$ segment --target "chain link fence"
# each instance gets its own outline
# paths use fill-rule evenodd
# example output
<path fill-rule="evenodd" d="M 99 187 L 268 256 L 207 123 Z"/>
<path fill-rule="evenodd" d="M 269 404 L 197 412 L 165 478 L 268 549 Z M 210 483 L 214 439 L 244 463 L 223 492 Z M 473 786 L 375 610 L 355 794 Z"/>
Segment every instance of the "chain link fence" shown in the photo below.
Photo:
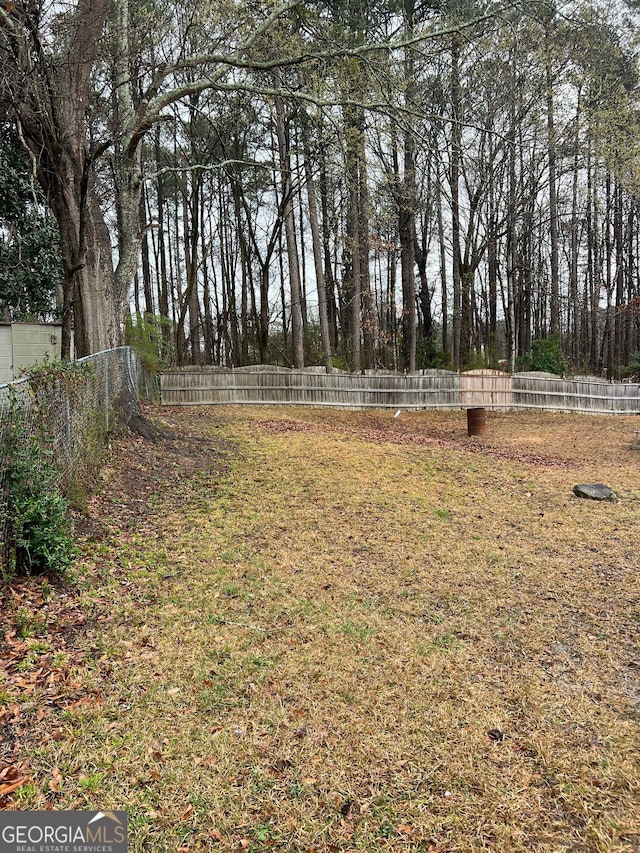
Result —
<path fill-rule="evenodd" d="M 121 347 L 81 359 L 74 363 L 74 380 L 71 384 L 53 379 L 44 384 L 36 379 L 26 378 L 0 387 L 0 556 L 4 569 L 8 565 L 11 528 L 7 510 L 7 460 L 5 436 L 9 430 L 18 431 L 20 442 L 37 441 L 58 470 L 61 491 L 72 499 L 91 478 L 100 463 L 108 434 L 117 431 L 139 413 L 138 404 L 139 397 L 154 398 L 156 381 L 142 367 L 134 351 L 129 347 Z"/>

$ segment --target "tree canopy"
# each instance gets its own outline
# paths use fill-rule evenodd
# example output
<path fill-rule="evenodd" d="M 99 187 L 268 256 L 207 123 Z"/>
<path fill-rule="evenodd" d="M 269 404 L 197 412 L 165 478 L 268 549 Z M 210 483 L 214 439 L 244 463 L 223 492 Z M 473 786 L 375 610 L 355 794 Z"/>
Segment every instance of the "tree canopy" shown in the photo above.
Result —
<path fill-rule="evenodd" d="M 14 128 L 6 122 L 0 126 L 0 160 L 2 164 L 0 171 L 0 309 L 3 319 L 19 321 L 29 320 L 46 321 L 56 317 L 56 295 L 62 283 L 62 272 L 58 230 L 54 220 L 47 214 L 43 194 L 33 176 L 33 167 Z"/>
<path fill-rule="evenodd" d="M 81 354 L 120 344 L 129 312 L 158 323 L 159 356 L 181 362 L 239 364 L 258 361 L 366 368 L 464 367 L 515 361 L 531 351 L 532 342 L 555 334 L 571 369 L 618 375 L 640 347 L 637 317 L 638 277 L 638 75 L 633 4 L 609 6 L 599 0 L 560 3 L 359 1 L 210 4 L 202 0 L 180 7 L 116 0 L 25 0 L 0 7 L 0 92 L 17 139 L 28 154 L 22 183 L 13 169 L 5 172 L 7 206 L 36 178 L 59 232 L 61 309 L 67 342 L 72 328 Z M 35 279 L 55 280 L 55 254 L 39 257 L 49 238 L 29 247 Z M 38 291 L 37 281 L 11 275 L 17 291 L 2 298 L 23 314 L 39 310 L 18 292 Z M 16 264 L 1 259 L 3 281 Z"/>

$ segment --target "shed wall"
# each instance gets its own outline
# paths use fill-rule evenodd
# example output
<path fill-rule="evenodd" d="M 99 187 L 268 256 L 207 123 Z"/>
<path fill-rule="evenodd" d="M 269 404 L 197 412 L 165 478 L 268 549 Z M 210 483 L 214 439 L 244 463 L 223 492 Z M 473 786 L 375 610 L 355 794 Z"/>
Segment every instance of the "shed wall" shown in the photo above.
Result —
<path fill-rule="evenodd" d="M 11 382 L 20 377 L 20 370 L 42 361 L 47 357 L 51 360 L 59 359 L 61 355 L 61 336 L 62 328 L 60 324 L 31 323 L 8 323 L 0 326 L 0 384 Z"/>

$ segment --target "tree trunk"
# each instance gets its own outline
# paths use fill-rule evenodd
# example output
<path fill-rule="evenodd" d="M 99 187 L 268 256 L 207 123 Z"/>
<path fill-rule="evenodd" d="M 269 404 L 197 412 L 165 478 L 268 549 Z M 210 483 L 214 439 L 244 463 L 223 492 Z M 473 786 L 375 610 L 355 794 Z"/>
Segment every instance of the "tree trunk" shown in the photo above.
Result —
<path fill-rule="evenodd" d="M 90 80 L 109 6 L 108 0 L 79 0 L 67 19 L 69 50 L 58 64 L 47 67 L 47 57 L 35 65 L 32 60 L 37 50 L 27 40 L 34 32 L 10 39 L 16 71 L 24 75 L 25 89 L 13 105 L 23 136 L 37 163 L 37 177 L 43 188 L 59 227 L 64 271 L 62 352 L 65 359 L 71 356 L 71 335 L 74 319 L 77 354 L 82 355 L 120 345 L 123 339 L 122 314 L 125 299 L 115 290 L 110 242 L 103 215 L 94 190 L 93 161 L 95 154 L 87 145 L 87 109 Z"/>
<path fill-rule="evenodd" d="M 304 162 L 310 225 L 312 236 L 313 255 L 318 299 L 319 320 L 324 363 L 327 373 L 332 373 L 331 346 L 330 339 L 325 278 L 322 259 L 323 254 L 315 189 L 311 167 L 308 135 L 306 122 L 309 120 L 304 114 L 302 128 L 302 139 L 304 151 Z"/>
<path fill-rule="evenodd" d="M 361 368 L 360 339 L 361 329 L 361 283 L 360 268 L 358 198 L 357 188 L 352 180 L 348 185 L 349 201 L 347 219 L 347 230 L 345 242 L 345 254 L 347 258 L 350 309 L 349 314 L 350 321 L 349 325 L 350 335 L 351 360 L 350 365 L 352 373 L 359 372 Z M 352 178 L 354 173 L 348 169 Z"/>
<path fill-rule="evenodd" d="M 460 165 L 462 141 L 462 135 L 460 111 L 460 102 L 461 98 L 459 73 L 460 47 L 460 36 L 454 35 L 451 48 L 451 99 L 452 111 L 451 134 L 450 174 L 452 233 L 452 267 L 453 289 L 452 325 L 453 367 L 455 371 L 461 369 L 462 282 L 460 228 Z"/>
<path fill-rule="evenodd" d="M 620 182 L 616 180 L 613 193 L 614 215 L 614 237 L 616 264 L 615 279 L 614 343 L 612 371 L 609 378 L 618 377 L 622 366 L 624 351 L 625 320 L 623 307 L 625 302 L 624 275 L 624 239 L 623 216 L 623 191 Z"/>
<path fill-rule="evenodd" d="M 510 119 L 510 143 L 508 153 L 508 189 L 506 254 L 507 278 L 507 303 L 508 311 L 507 318 L 509 371 L 514 374 L 516 362 L 518 334 L 516 324 L 516 316 L 515 303 L 516 297 L 515 272 L 516 244 L 517 240 L 516 227 L 516 162 L 515 139 L 516 130 L 515 111 L 516 106 L 512 105 Z"/>
<path fill-rule="evenodd" d="M 403 357 L 404 369 L 414 373 L 416 366 L 416 313 L 415 268 L 416 249 L 415 244 L 416 176 L 415 147 L 413 128 L 409 125 L 404 132 L 404 168 L 403 177 L 398 189 L 399 194 L 398 205 L 399 233 L 401 249 L 401 275 L 403 299 Z M 413 53 L 409 47 L 404 62 L 404 72 L 406 87 L 406 100 L 410 116 L 416 98 L 415 71 Z M 410 4 L 404 4 L 407 12 L 406 35 L 409 40 L 413 35 L 413 16 L 410 12 Z"/>
<path fill-rule="evenodd" d="M 557 167 L 554 95 L 554 78 L 551 55 L 550 35 L 548 27 L 545 27 L 545 64 L 546 86 L 547 128 L 547 139 L 549 182 L 549 212 L 550 234 L 550 250 L 551 254 L 550 263 L 550 334 L 560 331 L 559 263 L 559 227 L 557 185 Z"/>
<path fill-rule="evenodd" d="M 149 315 L 154 315 L 154 307 L 152 291 L 150 256 L 148 233 L 147 210 L 147 204 L 146 193 L 143 186 L 140 198 L 140 216 L 139 225 L 142 235 L 142 276 L 145 307 L 145 313 Z"/>
<path fill-rule="evenodd" d="M 329 215 L 329 205 L 326 166 L 326 160 L 324 154 L 322 134 L 320 132 L 319 149 L 318 154 L 320 174 L 319 186 L 322 222 L 322 241 L 325 278 L 325 288 L 327 299 L 327 310 L 329 323 L 330 341 L 332 349 L 337 350 L 339 337 L 338 325 L 342 326 L 342 319 L 336 303 L 335 286 L 331 254 Z"/>
<path fill-rule="evenodd" d="M 440 190 L 438 181 L 436 192 L 438 238 L 439 252 L 439 262 L 440 284 L 442 319 L 442 347 L 445 359 L 448 364 L 453 363 L 453 357 L 450 351 L 449 321 L 448 302 L 447 279 L 446 249 L 442 205 L 442 194 Z"/>
<path fill-rule="evenodd" d="M 580 96 L 579 95 L 576 117 L 576 125 L 574 141 L 575 148 L 573 166 L 572 197 L 570 231 L 570 266 L 568 311 L 569 315 L 568 330 L 570 334 L 571 358 L 573 366 L 577 367 L 581 362 L 581 356 L 582 350 L 580 336 L 581 331 L 580 324 L 581 318 L 580 314 L 578 273 L 579 253 L 578 198 L 579 163 Z"/>
<path fill-rule="evenodd" d="M 363 220 L 360 209 L 361 198 L 360 187 L 361 180 L 359 159 L 361 154 L 362 146 L 359 136 L 362 131 L 355 108 L 349 106 L 343 108 L 346 139 L 346 179 L 348 198 L 346 221 L 345 256 L 345 271 L 348 284 L 349 328 L 350 348 L 351 352 L 350 365 L 352 372 L 359 372 L 361 368 L 362 296 L 362 283 L 361 264 L 363 256 L 360 249 L 363 238 L 360 231 Z"/>
<path fill-rule="evenodd" d="M 290 153 L 285 124 L 284 107 L 282 99 L 278 94 L 275 98 L 276 116 L 276 128 L 281 174 L 281 188 L 283 198 L 285 233 L 287 252 L 291 306 L 291 324 L 293 355 L 293 366 L 297 368 L 304 368 L 304 349 L 302 303 L 302 296 L 294 215 L 291 173 Z M 281 84 L 281 74 L 275 74 L 276 85 Z"/>
<path fill-rule="evenodd" d="M 158 308 L 161 320 L 163 345 L 163 354 L 166 358 L 171 349 L 171 337 L 169 305 L 169 294 L 165 237 L 164 189 L 162 176 L 158 176 L 156 185 L 158 224 L 158 247 L 159 269 L 158 292 Z M 159 127 L 157 127 L 154 139 L 154 150 L 156 169 L 160 167 L 161 158 L 160 137 Z"/>

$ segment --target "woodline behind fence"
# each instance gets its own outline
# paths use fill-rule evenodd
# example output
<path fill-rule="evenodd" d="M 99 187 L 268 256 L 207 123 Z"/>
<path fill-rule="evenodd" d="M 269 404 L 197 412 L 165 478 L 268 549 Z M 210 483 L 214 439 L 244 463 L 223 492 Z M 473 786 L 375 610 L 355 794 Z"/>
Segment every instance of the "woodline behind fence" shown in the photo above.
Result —
<path fill-rule="evenodd" d="M 446 408 L 533 409 L 600 414 L 640 414 L 640 385 L 633 383 L 614 383 L 589 377 L 569 379 L 548 375 L 518 374 L 510 375 L 500 371 L 478 370 L 461 373 L 429 371 L 404 375 L 380 371 L 368 371 L 362 374 L 338 372 L 324 373 L 320 367 L 297 370 L 275 367 L 251 366 L 247 368 L 184 368 L 163 371 L 160 377 L 161 399 L 163 405 L 308 405 L 347 408 L 430 409 Z"/>

